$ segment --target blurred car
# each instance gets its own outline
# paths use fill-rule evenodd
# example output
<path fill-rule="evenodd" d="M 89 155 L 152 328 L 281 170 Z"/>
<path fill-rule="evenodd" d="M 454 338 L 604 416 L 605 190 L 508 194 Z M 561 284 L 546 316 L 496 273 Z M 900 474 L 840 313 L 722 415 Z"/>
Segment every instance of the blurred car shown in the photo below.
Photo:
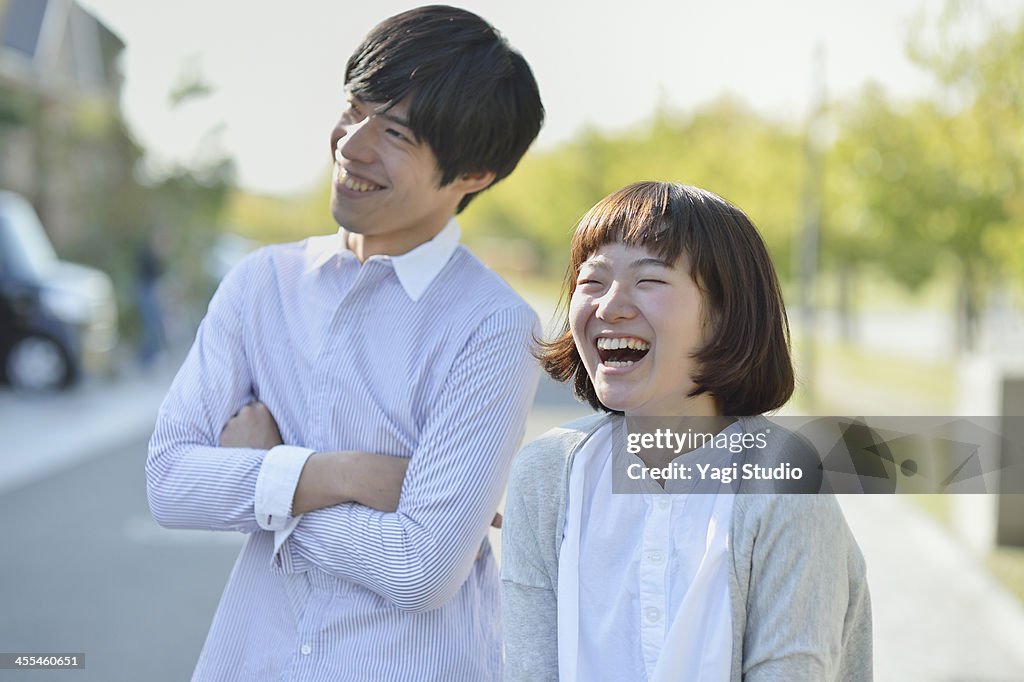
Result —
<path fill-rule="evenodd" d="M 18 194 L 0 190 L 0 377 L 14 388 L 31 391 L 47 391 L 71 386 L 86 372 L 103 372 L 109 369 L 117 339 L 117 314 L 112 282 L 104 272 L 86 266 L 60 261 L 31 204 Z"/>

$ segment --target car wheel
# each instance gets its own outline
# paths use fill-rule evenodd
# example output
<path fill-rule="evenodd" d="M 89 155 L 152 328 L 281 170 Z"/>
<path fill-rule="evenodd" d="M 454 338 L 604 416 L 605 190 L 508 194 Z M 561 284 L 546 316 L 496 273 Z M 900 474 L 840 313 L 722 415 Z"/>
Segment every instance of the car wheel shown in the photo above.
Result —
<path fill-rule="evenodd" d="M 44 336 L 28 336 L 17 341 L 7 354 L 5 365 L 6 375 L 9 382 L 15 389 L 29 391 L 49 391 L 71 385 L 73 377 L 73 369 L 70 358 L 63 347 L 54 340 Z"/>

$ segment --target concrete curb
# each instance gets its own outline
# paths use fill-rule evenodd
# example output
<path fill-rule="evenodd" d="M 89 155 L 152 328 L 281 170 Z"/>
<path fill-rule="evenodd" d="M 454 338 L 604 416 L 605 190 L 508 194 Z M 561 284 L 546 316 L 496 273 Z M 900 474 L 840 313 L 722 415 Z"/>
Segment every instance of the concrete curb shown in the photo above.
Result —
<path fill-rule="evenodd" d="M 152 432 L 157 412 L 172 377 L 170 370 L 163 370 L 146 376 L 139 375 L 117 382 L 87 382 L 65 393 L 46 395 L 21 395 L 7 391 L 0 395 L 0 494 L 9 493 L 81 462 L 147 437 Z M 140 467 L 145 459 L 145 452 L 140 452 Z"/>

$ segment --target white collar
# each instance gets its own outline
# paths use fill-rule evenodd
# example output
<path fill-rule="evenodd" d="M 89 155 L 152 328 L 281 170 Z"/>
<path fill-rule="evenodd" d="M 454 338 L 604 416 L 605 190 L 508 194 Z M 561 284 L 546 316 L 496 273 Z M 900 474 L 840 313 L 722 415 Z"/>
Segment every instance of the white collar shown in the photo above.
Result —
<path fill-rule="evenodd" d="M 399 256 L 376 256 L 371 258 L 389 259 L 404 290 L 413 301 L 417 301 L 441 271 L 458 247 L 461 232 L 453 217 L 434 238 Z M 305 258 L 307 272 L 317 269 L 329 261 L 333 256 L 346 253 L 354 257 L 347 245 L 347 232 L 342 226 L 336 234 L 311 237 L 307 240 Z"/>

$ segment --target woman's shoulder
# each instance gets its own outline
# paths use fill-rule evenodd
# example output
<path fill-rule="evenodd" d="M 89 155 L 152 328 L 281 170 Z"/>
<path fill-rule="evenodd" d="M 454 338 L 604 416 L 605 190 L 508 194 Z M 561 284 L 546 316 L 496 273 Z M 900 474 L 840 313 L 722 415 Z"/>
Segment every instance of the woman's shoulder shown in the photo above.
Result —
<path fill-rule="evenodd" d="M 592 414 L 552 429 L 524 445 L 513 461 L 512 470 L 513 479 L 542 477 L 546 479 L 561 474 L 569 457 L 588 437 L 613 417 L 607 414 Z"/>

